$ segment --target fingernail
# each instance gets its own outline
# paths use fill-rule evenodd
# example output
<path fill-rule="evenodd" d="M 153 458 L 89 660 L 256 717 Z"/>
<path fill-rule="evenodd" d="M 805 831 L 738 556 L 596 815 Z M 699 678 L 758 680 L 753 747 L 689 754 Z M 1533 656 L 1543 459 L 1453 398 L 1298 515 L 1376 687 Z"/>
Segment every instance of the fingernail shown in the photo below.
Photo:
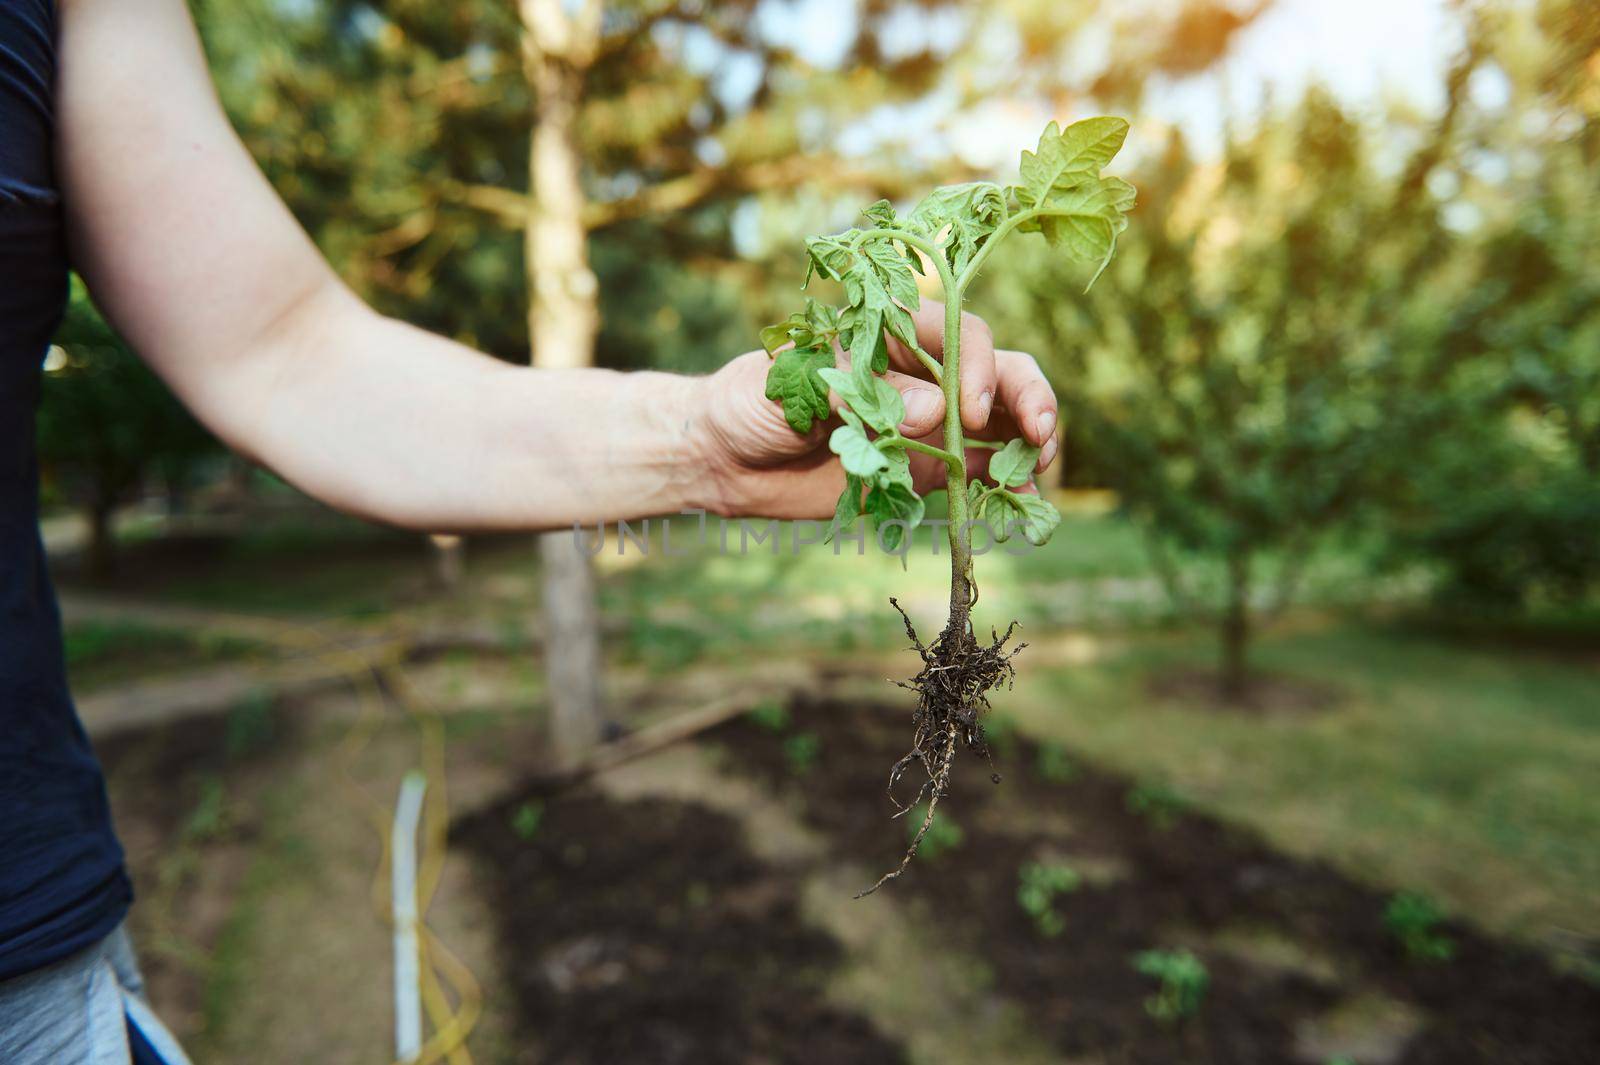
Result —
<path fill-rule="evenodd" d="M 1056 414 L 1052 411 L 1045 411 L 1038 416 L 1036 423 L 1038 437 L 1043 440 L 1050 437 L 1056 427 Z"/>
<path fill-rule="evenodd" d="M 984 391 L 979 397 L 977 407 L 977 413 L 980 425 L 986 425 L 992 408 L 993 396 L 992 392 L 988 391 Z"/>
<path fill-rule="evenodd" d="M 1041 470 L 1048 466 L 1055 456 L 1058 449 L 1058 441 L 1053 437 L 1042 447 L 1038 468 Z"/>
<path fill-rule="evenodd" d="M 906 424 L 923 425 L 933 422 L 938 417 L 939 393 L 932 389 L 924 388 L 914 388 L 903 393 L 906 410 Z"/>

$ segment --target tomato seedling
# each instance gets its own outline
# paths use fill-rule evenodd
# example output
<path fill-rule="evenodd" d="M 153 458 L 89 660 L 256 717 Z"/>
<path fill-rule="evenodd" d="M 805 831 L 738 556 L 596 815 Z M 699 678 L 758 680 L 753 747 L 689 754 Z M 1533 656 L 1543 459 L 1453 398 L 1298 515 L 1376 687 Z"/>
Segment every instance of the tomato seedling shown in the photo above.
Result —
<path fill-rule="evenodd" d="M 972 560 L 972 531 L 980 523 L 997 542 L 1019 532 L 1036 546 L 1047 541 L 1061 520 L 1053 505 L 1026 489 L 1037 465 L 1040 451 L 1019 438 L 1005 442 L 989 460 L 986 479 L 969 476 L 969 448 L 983 445 L 963 438 L 960 402 L 961 316 L 964 294 L 997 248 L 1013 233 L 1038 232 L 1058 253 L 1096 266 L 1090 286 L 1108 264 L 1136 195 L 1132 184 L 1100 173 L 1122 147 L 1129 125 L 1121 118 L 1099 117 L 1045 130 L 1035 150 L 1022 152 L 1017 184 L 978 182 L 937 188 L 903 216 L 886 200 L 865 209 L 863 227 L 806 240 L 808 287 L 813 275 L 841 284 L 842 307 L 807 297 L 803 309 L 762 331 L 762 342 L 773 359 L 766 382 L 766 396 L 780 404 L 791 428 L 804 435 L 830 416 L 829 390 L 843 401 L 828 443 L 847 473 L 829 537 L 865 514 L 884 549 L 897 551 L 926 516 L 925 502 L 914 488 L 909 456 L 920 452 L 945 465 L 951 570 L 948 620 L 939 637 L 925 646 L 906 617 L 906 630 L 925 667 L 906 685 L 919 693 L 912 750 L 890 770 L 890 794 L 907 768 L 919 763 L 927 778 L 910 804 L 898 804 L 900 817 L 926 800 L 926 814 L 900 865 L 862 894 L 901 874 L 930 829 L 958 748 L 988 755 L 979 718 L 988 691 L 1012 678 L 1008 641 L 1016 623 L 985 646 L 975 638 L 969 615 L 977 596 Z M 940 386 L 947 404 L 942 432 L 933 439 L 911 439 L 900 431 L 906 414 L 901 394 L 883 378 L 890 365 L 889 337 L 911 354 Z M 911 312 L 921 306 L 917 277 L 933 269 L 945 300 L 941 360 L 919 346 Z"/>

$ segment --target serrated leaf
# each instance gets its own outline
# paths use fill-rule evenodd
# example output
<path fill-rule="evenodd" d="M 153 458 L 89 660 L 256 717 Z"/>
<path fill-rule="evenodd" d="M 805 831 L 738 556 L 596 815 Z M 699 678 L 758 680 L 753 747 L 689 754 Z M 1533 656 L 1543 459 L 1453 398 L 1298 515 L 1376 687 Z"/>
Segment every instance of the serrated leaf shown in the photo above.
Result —
<path fill-rule="evenodd" d="M 879 240 L 865 243 L 862 249 L 864 256 L 875 271 L 891 299 L 913 310 L 920 306 L 920 295 L 913 272 L 906 256 L 915 254 L 909 249 L 904 253 L 889 241 Z"/>
<path fill-rule="evenodd" d="M 1026 483 L 1031 478 L 1039 456 L 1040 449 L 1026 444 L 1023 439 L 1012 439 L 1001 451 L 991 457 L 989 465 L 989 477 L 1003 487 L 1018 487 Z"/>
<path fill-rule="evenodd" d="M 988 182 L 976 182 L 935 189 L 916 206 L 904 222 L 905 227 L 941 242 L 946 259 L 958 274 L 962 272 L 983 243 L 1006 218 L 1008 213 L 1005 195 L 998 185 Z"/>
<path fill-rule="evenodd" d="M 804 318 L 815 336 L 822 337 L 836 335 L 839 329 L 839 311 L 831 305 L 823 303 L 813 298 L 807 297 L 805 305 Z"/>
<path fill-rule="evenodd" d="M 805 243 L 808 255 L 807 284 L 813 272 L 829 280 L 841 281 L 855 256 L 848 246 L 846 234 L 841 236 L 822 236 L 808 238 Z"/>
<path fill-rule="evenodd" d="M 898 550 L 907 535 L 919 525 L 925 513 L 925 502 L 909 488 L 899 483 L 875 484 L 866 495 L 865 510 L 884 549 L 891 552 Z M 895 525 L 884 528 L 886 524 L 893 521 L 904 522 L 904 527 Z"/>
<path fill-rule="evenodd" d="M 862 477 L 868 477 L 889 465 L 884 455 L 873 443 L 859 426 L 847 423 L 836 428 L 830 436 L 829 445 L 831 451 L 838 455 L 847 473 Z"/>
<path fill-rule="evenodd" d="M 875 228 L 898 228 L 899 222 L 894 208 L 888 199 L 880 199 L 863 210 L 862 215 L 873 224 Z"/>
<path fill-rule="evenodd" d="M 862 493 L 866 483 L 860 478 L 852 474 L 847 474 L 846 485 L 837 502 L 835 514 L 824 543 L 830 543 L 841 529 L 848 528 L 863 511 Z"/>
<path fill-rule="evenodd" d="M 1130 126 L 1124 118 L 1102 116 L 1075 122 L 1062 131 L 1054 121 L 1044 131 L 1035 151 L 1023 151 L 1019 167 L 1020 184 L 1015 190 L 1022 207 L 1036 206 L 1046 201 L 1053 191 L 1069 188 L 1098 176 L 1101 170 L 1119 152 Z"/>
<path fill-rule="evenodd" d="M 877 307 L 858 306 L 848 309 L 841 317 L 841 341 L 850 352 L 852 363 L 851 371 L 863 391 L 870 387 L 866 384 L 873 376 L 887 371 L 889 362 L 887 346 L 884 333 L 882 311 Z"/>
<path fill-rule="evenodd" d="M 833 368 L 819 370 L 821 377 L 867 425 L 880 432 L 888 432 L 905 420 L 904 402 L 899 392 L 883 379 L 872 375 L 864 382 L 858 377 Z"/>
<path fill-rule="evenodd" d="M 833 366 L 834 356 L 830 347 L 796 348 L 777 353 L 767 375 L 765 393 L 767 398 L 781 403 L 788 424 L 798 433 L 808 433 L 816 421 L 826 418 L 829 412 L 828 387 L 819 375 L 819 370 Z"/>
<path fill-rule="evenodd" d="M 1132 208 L 1136 194 L 1132 185 L 1118 178 L 1105 177 L 1089 183 L 1053 193 L 1041 207 L 1051 213 L 1035 220 L 1033 225 L 1018 228 L 1038 228 L 1051 246 L 1081 261 L 1097 263 L 1097 269 L 1089 283 L 1091 287 L 1106 267 L 1115 251 L 1116 239 L 1127 227 L 1126 212 Z"/>

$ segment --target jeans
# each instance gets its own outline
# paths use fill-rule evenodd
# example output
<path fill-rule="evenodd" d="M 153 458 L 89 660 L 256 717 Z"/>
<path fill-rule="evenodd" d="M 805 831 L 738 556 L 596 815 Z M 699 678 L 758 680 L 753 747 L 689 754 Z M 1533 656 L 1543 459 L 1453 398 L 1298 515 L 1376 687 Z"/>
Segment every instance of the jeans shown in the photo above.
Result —
<path fill-rule="evenodd" d="M 77 954 L 32 973 L 0 982 L 0 1061 L 6 1065 L 189 1065 L 189 1060 L 146 1003 L 137 962 L 125 930 L 120 927 L 107 938 Z"/>

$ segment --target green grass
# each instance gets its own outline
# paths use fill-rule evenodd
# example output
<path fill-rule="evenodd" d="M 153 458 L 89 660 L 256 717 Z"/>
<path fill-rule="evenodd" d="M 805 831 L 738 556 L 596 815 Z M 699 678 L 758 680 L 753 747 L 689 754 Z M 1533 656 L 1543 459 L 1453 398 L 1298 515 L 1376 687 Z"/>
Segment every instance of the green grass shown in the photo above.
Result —
<path fill-rule="evenodd" d="M 96 620 L 69 623 L 64 629 L 65 661 L 73 688 L 82 691 L 178 669 L 244 658 L 262 649 L 258 644 L 235 637 L 122 620 L 108 621 Z"/>
<path fill-rule="evenodd" d="M 862 550 L 853 542 L 795 547 L 796 536 L 818 535 L 797 523 L 776 524 L 776 537 L 767 536 L 762 523 L 706 521 L 705 544 L 698 543 L 697 520 L 681 518 L 670 521 L 673 555 L 665 554 L 661 522 L 651 522 L 646 551 L 612 534 L 596 558 L 602 574 L 602 609 L 627 621 L 629 658 L 659 669 L 675 669 L 693 662 L 739 659 L 780 646 L 793 652 L 836 653 L 890 649 L 903 644 L 903 632 L 887 600 L 894 595 L 925 631 L 936 631 L 943 619 L 948 583 L 948 550 L 940 530 L 918 530 L 904 559 L 879 553 L 869 537 Z M 1121 518 L 1065 496 L 1066 518 L 1051 544 L 1036 550 L 1021 542 L 991 548 L 975 561 L 982 598 L 976 613 L 979 626 L 1016 618 L 1029 628 L 1064 624 L 1126 627 L 1170 622 L 1176 612 L 1149 562 L 1139 533 Z M 1378 583 L 1362 576 L 1357 554 L 1330 548 L 1308 567 L 1304 584 L 1308 600 L 1329 604 L 1359 601 L 1375 593 Z M 1202 595 L 1217 589 L 1221 573 L 1206 559 L 1179 559 L 1184 580 Z"/>

